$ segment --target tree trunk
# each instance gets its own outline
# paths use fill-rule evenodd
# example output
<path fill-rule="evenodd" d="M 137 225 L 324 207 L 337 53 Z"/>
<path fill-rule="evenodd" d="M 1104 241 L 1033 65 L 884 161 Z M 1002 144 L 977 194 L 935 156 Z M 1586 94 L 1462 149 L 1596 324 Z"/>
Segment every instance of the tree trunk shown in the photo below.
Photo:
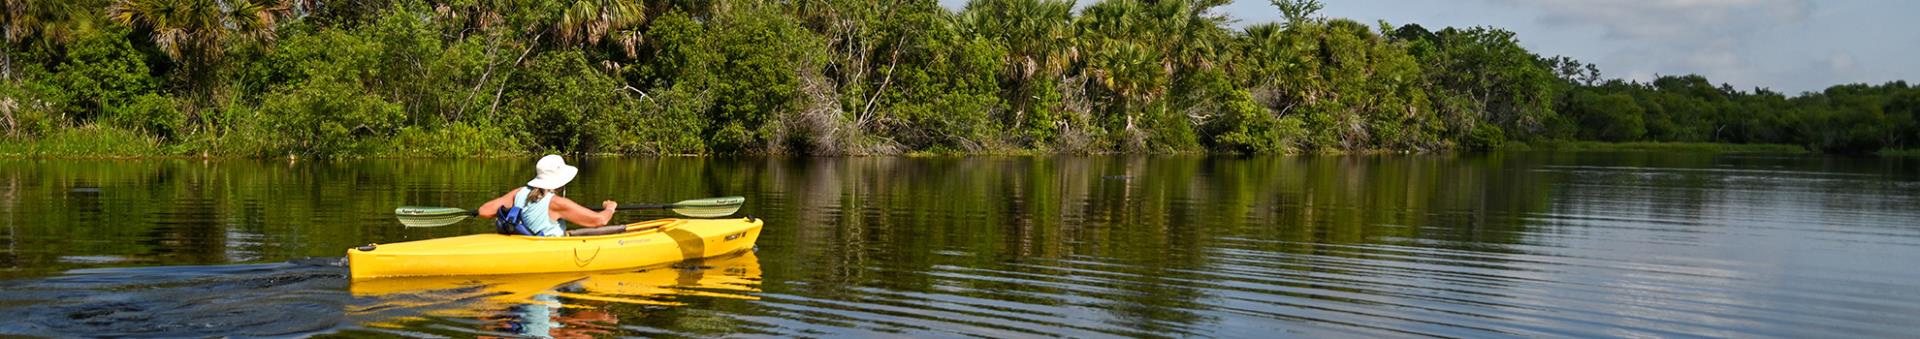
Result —
<path fill-rule="evenodd" d="M 507 78 L 503 78 L 503 83 L 497 89 L 488 112 L 488 116 L 493 116 L 497 110 L 503 93 L 506 86 L 511 80 L 512 73 L 508 73 Z M 537 45 L 540 37 L 536 37 L 516 60 L 512 65 L 517 68 Z"/>
<path fill-rule="evenodd" d="M 0 97 L 0 120 L 4 120 L 7 130 L 7 136 L 17 136 L 17 124 L 13 115 L 16 105 L 16 99 L 9 97 Z"/>
<path fill-rule="evenodd" d="M 492 75 L 497 64 L 494 60 L 498 52 L 500 39 L 497 35 L 488 49 L 487 56 L 487 67 L 480 78 L 469 92 L 469 94 L 465 100 L 461 101 L 459 108 L 447 119 L 450 122 L 458 121 L 464 114 L 468 105 L 479 92 L 485 84 L 486 80 Z"/>

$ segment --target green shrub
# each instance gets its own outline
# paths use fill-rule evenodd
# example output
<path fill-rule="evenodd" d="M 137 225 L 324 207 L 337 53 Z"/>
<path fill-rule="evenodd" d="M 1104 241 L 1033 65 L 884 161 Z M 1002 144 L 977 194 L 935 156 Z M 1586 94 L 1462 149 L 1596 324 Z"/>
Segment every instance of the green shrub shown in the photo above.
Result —
<path fill-rule="evenodd" d="M 1882 149 L 1877 154 L 1881 156 L 1892 157 L 1920 157 L 1920 149 Z"/>
<path fill-rule="evenodd" d="M 576 50 L 541 54 L 530 59 L 525 70 L 516 75 L 517 79 L 508 85 L 499 114 L 491 119 L 511 134 L 530 142 L 533 149 L 547 151 L 587 151 L 603 141 L 620 141 L 598 139 L 619 137 L 614 131 L 625 126 L 613 126 L 608 118 L 624 114 L 631 110 L 630 103 L 616 92 L 620 88 L 615 80 L 595 70 L 587 64 L 584 55 Z"/>
<path fill-rule="evenodd" d="M 68 47 L 66 60 L 56 67 L 51 79 L 69 96 L 74 99 L 66 108 L 74 123 L 91 123 L 100 113 L 106 113 L 104 119 L 120 127 L 170 135 L 171 131 L 153 130 L 141 122 L 148 117 L 120 117 L 117 113 L 148 115 L 152 113 L 154 101 L 151 97 L 157 86 L 142 54 L 133 47 L 127 38 L 126 29 L 118 26 L 108 26 L 79 35 Z M 131 108 L 122 106 L 145 106 Z"/>
<path fill-rule="evenodd" d="M 1462 145 L 1466 150 L 1479 151 L 1487 151 L 1496 149 L 1506 142 L 1506 134 L 1499 126 L 1488 123 L 1475 125 Z"/>
<path fill-rule="evenodd" d="M 8 81 L 0 81 L 0 129 L 0 136 L 18 138 L 39 135 L 55 130 L 60 124 L 60 107 L 64 106 L 63 96 L 52 95 L 60 91 L 55 87 L 36 81 L 25 80 L 20 82 Z"/>
<path fill-rule="evenodd" d="M 1230 94 L 1227 101 L 1223 106 L 1225 112 L 1209 122 L 1205 129 L 1213 134 L 1211 145 L 1214 149 L 1231 152 L 1264 154 L 1296 152 L 1295 138 L 1306 133 L 1302 122 L 1296 117 L 1276 118 L 1265 108 L 1258 105 L 1247 91 L 1239 90 Z"/>
<path fill-rule="evenodd" d="M 410 127 L 402 128 L 380 155 L 385 156 L 471 157 L 482 156 L 500 156 L 521 153 L 525 148 L 517 143 L 515 139 L 498 127 L 478 126 L 465 123 L 455 123 L 438 128 Z"/>
<path fill-rule="evenodd" d="M 713 87 L 715 105 L 707 116 L 710 121 L 711 149 L 721 152 L 748 152 L 758 149 L 770 149 L 770 131 L 778 130 L 774 116 L 778 114 L 795 114 L 800 102 L 801 86 L 798 69 L 824 64 L 824 48 L 820 38 L 797 23 L 793 18 L 765 8 L 737 9 L 710 24 L 710 46 L 719 52 L 724 61 L 716 65 Z"/>
<path fill-rule="evenodd" d="M 291 88 L 286 88 L 266 96 L 259 110 L 268 123 L 264 125 L 274 131 L 268 138 L 286 140 L 281 149 L 273 149 L 274 153 L 321 155 L 367 153 L 363 143 L 382 139 L 397 130 L 404 116 L 402 107 L 369 93 L 357 83 L 320 75 Z"/>
<path fill-rule="evenodd" d="M 1764 144 L 1691 143 L 1675 142 L 1623 142 L 1619 143 L 1591 141 L 1539 141 L 1530 143 L 1512 143 L 1501 150 L 1589 151 L 1610 152 L 1676 152 L 1699 153 L 1753 153 L 1796 154 L 1809 152 L 1808 148 L 1796 145 Z"/>
<path fill-rule="evenodd" d="M 112 125 L 127 129 L 143 131 L 166 140 L 176 138 L 180 130 L 187 125 L 187 117 L 180 110 L 175 100 L 169 97 L 148 93 L 131 98 L 125 104 L 109 108 L 107 121 Z"/>

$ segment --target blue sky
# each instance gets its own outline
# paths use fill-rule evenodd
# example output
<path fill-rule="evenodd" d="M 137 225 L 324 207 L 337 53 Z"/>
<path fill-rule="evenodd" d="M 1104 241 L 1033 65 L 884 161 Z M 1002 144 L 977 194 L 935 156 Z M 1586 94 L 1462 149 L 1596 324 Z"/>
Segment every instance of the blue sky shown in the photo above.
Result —
<path fill-rule="evenodd" d="M 1542 55 L 1563 55 L 1599 65 L 1605 77 L 1647 80 L 1657 75 L 1694 73 L 1742 89 L 1764 87 L 1787 93 L 1820 90 L 1837 83 L 1881 83 L 1894 80 L 1920 81 L 1920 7 L 1920 0 L 1329 0 L 1321 0 L 1328 5 L 1321 15 L 1349 18 L 1369 23 L 1382 19 L 1396 25 L 1417 23 L 1435 30 L 1448 26 L 1493 26 L 1516 32 L 1525 48 Z M 1238 20 L 1240 25 L 1278 20 L 1278 11 L 1266 0 L 1239 0 L 1218 10 Z M 965 0 L 940 0 L 943 5 L 956 9 L 964 6 Z"/>

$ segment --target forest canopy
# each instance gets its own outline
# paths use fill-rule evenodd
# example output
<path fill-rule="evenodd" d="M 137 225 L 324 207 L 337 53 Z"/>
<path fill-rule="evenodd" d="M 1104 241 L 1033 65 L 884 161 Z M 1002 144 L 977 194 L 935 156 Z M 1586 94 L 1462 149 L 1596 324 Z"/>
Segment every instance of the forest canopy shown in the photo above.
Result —
<path fill-rule="evenodd" d="M 1284 21 L 1238 26 L 1218 10 L 1227 0 L 1141 1 L 974 0 L 954 11 L 929 0 L 691 1 L 561 0 L 0 0 L 0 139 L 11 145 L 40 145 L 39 153 L 135 153 L 237 156 L 465 156 L 538 152 L 651 154 L 1148 153 L 1207 152 L 1264 153 L 1485 150 L 1513 141 L 1589 140 L 1791 144 L 1825 152 L 1852 153 L 1911 147 L 1920 139 L 1920 89 L 1903 82 L 1837 85 L 1820 92 L 1790 94 L 1717 85 L 1698 75 L 1661 76 L 1649 82 L 1603 78 L 1600 68 L 1566 57 L 1537 55 L 1522 47 L 1515 33 L 1492 27 L 1430 28 L 1320 16 L 1315 0 L 1273 0 Z M 48 146 L 107 142 L 103 147 Z"/>

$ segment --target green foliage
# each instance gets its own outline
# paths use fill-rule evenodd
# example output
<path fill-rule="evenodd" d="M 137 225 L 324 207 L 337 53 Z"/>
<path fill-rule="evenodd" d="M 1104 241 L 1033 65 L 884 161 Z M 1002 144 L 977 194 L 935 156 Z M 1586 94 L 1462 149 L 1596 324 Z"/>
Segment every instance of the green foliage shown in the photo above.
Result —
<path fill-rule="evenodd" d="M 618 126 L 610 126 L 608 118 L 628 111 L 628 104 L 615 91 L 618 87 L 615 80 L 591 69 L 582 54 L 576 51 L 543 54 L 532 58 L 526 68 L 519 76 L 522 80 L 508 84 L 506 90 L 512 98 L 502 104 L 501 113 L 493 121 L 521 139 L 531 141 L 536 148 L 543 151 L 558 150 L 588 149 L 602 138 L 618 133 Z"/>
<path fill-rule="evenodd" d="M 1667 76 L 1650 83 L 1631 83 L 1616 80 L 1577 88 L 1569 93 L 1559 110 L 1575 121 L 1578 139 L 1618 141 L 1715 142 L 1796 144 L 1831 153 L 1870 153 L 1883 148 L 1907 147 L 1915 141 L 1914 102 L 1920 91 L 1901 81 L 1874 86 L 1858 84 L 1834 86 L 1825 91 L 1791 98 L 1762 89 L 1751 92 L 1738 91 L 1726 86 L 1715 87 L 1700 76 Z"/>
<path fill-rule="evenodd" d="M 104 113 L 126 112 L 138 115 L 150 112 L 154 107 L 122 109 L 124 105 L 134 104 L 135 98 L 151 96 L 156 86 L 156 81 L 150 77 L 144 58 L 129 42 L 123 29 L 98 30 L 81 36 L 67 50 L 67 60 L 56 66 L 52 80 L 74 100 L 67 109 L 69 118 L 76 123 L 85 123 L 95 120 L 95 115 Z M 170 135 L 177 124 L 147 124 L 146 117 L 129 117 L 107 116 L 106 120 L 127 123 L 118 125 L 122 127 L 149 131 L 163 135 Z M 147 98 L 137 105 L 150 106 L 156 100 Z M 168 129 L 156 130 L 149 129 L 162 126 Z"/>
<path fill-rule="evenodd" d="M 109 107 L 107 111 L 109 117 L 107 121 L 112 125 L 124 128 L 148 132 L 163 139 L 174 138 L 187 124 L 187 117 L 180 109 L 175 99 L 157 94 L 147 93 L 129 99 L 123 104 Z"/>
<path fill-rule="evenodd" d="M 1206 132 L 1214 136 L 1211 140 L 1211 147 L 1219 150 L 1243 153 L 1288 153 L 1297 150 L 1293 138 L 1306 134 L 1301 121 L 1292 117 L 1284 118 L 1277 118 L 1267 109 L 1258 105 L 1247 91 L 1235 91 L 1224 106 L 1226 113 L 1210 122 Z"/>
<path fill-rule="evenodd" d="M 921 48 L 905 54 L 913 58 L 925 58 L 926 67 L 896 68 L 895 81 L 900 89 L 885 93 L 878 123 L 886 125 L 885 135 L 909 149 L 945 148 L 978 151 L 987 148 L 980 140 L 992 140 L 1001 134 L 1000 123 L 994 120 L 994 114 L 1005 110 L 1004 102 L 999 98 L 998 67 L 1006 52 L 1000 45 L 978 38 L 965 38 L 955 35 L 947 28 L 946 32 L 935 31 L 936 36 L 920 43 Z M 1026 122 L 1031 126 L 1053 126 L 1044 114 L 1031 114 L 1035 119 Z M 1033 127 L 1030 137 L 1045 139 L 1047 129 Z"/>
<path fill-rule="evenodd" d="M 760 7 L 739 8 L 713 21 L 699 22 L 680 13 L 670 13 L 656 22 L 654 30 L 658 64 L 641 72 L 655 84 L 681 88 L 680 93 L 690 93 L 692 88 L 701 88 L 703 98 L 689 103 L 711 104 L 707 108 L 694 107 L 706 122 L 700 132 L 712 150 L 722 152 L 749 152 L 777 147 L 787 140 L 779 140 L 783 127 L 777 114 L 791 112 L 801 106 L 802 95 L 800 71 L 818 67 L 824 63 L 820 40 L 791 17 Z"/>
<path fill-rule="evenodd" d="M 1437 98 L 1435 108 L 1447 128 L 1457 134 L 1477 130 L 1481 121 L 1488 121 L 1517 137 L 1525 139 L 1536 139 L 1546 134 L 1551 121 L 1557 119 L 1553 101 L 1562 90 L 1561 79 L 1555 76 L 1542 59 L 1521 47 L 1514 33 L 1496 28 L 1476 27 L 1463 29 L 1449 28 L 1434 33 L 1414 25 L 1392 30 L 1395 39 L 1410 44 L 1412 52 L 1421 62 L 1431 95 Z"/>
<path fill-rule="evenodd" d="M 1004 112 L 995 117 L 1000 125 L 1014 127 L 1015 137 L 1029 146 L 1043 146 L 1055 140 L 1061 128 L 1088 129 L 1091 122 L 1061 111 L 1067 108 L 1061 102 L 1067 100 L 1058 84 L 1081 55 L 1077 49 L 1075 21 L 1072 2 L 1055 0 L 982 0 L 970 2 L 953 20 L 964 41 L 977 41 L 994 45 L 988 55 L 975 55 L 996 57 L 997 70 L 973 69 L 972 72 L 988 72 L 997 75 L 999 94 L 1006 108 Z M 974 53 L 982 53 L 981 46 L 954 44 L 972 49 Z"/>
<path fill-rule="evenodd" d="M 524 148 L 498 127 L 478 126 L 462 123 L 454 123 L 440 128 L 430 129 L 415 127 L 403 127 L 392 140 L 390 147 L 382 151 L 386 155 L 409 156 L 458 157 L 489 156 L 514 154 Z"/>
<path fill-rule="evenodd" d="M 38 76 L 14 81 L 0 81 L 0 127 L 4 127 L 4 136 L 16 138 L 40 135 L 57 129 L 63 124 L 62 113 L 68 99 L 65 91 L 45 81 L 37 80 Z"/>
<path fill-rule="evenodd" d="M 793 19 L 768 10 L 737 10 L 733 14 L 719 19 L 711 46 L 717 47 L 724 61 L 715 69 L 718 78 L 712 89 L 715 95 L 714 107 L 707 116 L 712 122 L 709 133 L 713 147 L 720 152 L 741 152 L 769 146 L 768 142 L 783 142 L 787 140 L 773 140 L 775 129 L 783 127 L 775 124 L 774 113 L 794 110 L 800 105 L 801 83 L 799 71 L 823 64 L 820 42 L 816 36 L 805 30 Z"/>
<path fill-rule="evenodd" d="M 1466 149 L 1480 151 L 1484 151 L 1496 149 L 1503 145 L 1506 141 L 1506 137 L 1505 132 L 1495 125 L 1491 124 L 1479 124 L 1474 127 L 1465 140 L 1463 145 Z"/>
<path fill-rule="evenodd" d="M 1807 148 L 1795 145 L 1769 144 L 1684 143 L 1680 142 L 1612 142 L 1590 141 L 1540 141 L 1531 143 L 1511 143 L 1501 149 L 1516 150 L 1590 151 L 1607 152 L 1631 151 L 1636 152 L 1706 153 L 1783 154 L 1796 154 L 1809 152 Z"/>
<path fill-rule="evenodd" d="M 1316 150 L 1420 149 L 1439 146 L 1431 136 L 1435 133 L 1426 92 L 1421 89 L 1419 65 L 1406 48 L 1374 32 L 1373 28 L 1350 20 L 1338 19 L 1322 21 L 1317 20 L 1292 23 L 1283 29 L 1273 26 L 1249 27 L 1247 34 L 1254 42 L 1245 53 L 1256 56 L 1270 56 L 1280 58 L 1274 63 L 1256 62 L 1245 77 L 1247 86 L 1265 91 L 1269 108 L 1281 112 L 1283 117 L 1297 117 L 1308 132 L 1300 140 L 1305 148 Z"/>
<path fill-rule="evenodd" d="M 1632 97 L 1625 94 L 1601 94 L 1584 90 L 1575 93 L 1567 102 L 1568 110 L 1564 113 L 1574 118 L 1579 124 L 1590 127 L 1580 129 L 1579 138 L 1586 140 L 1596 140 L 1618 142 L 1641 140 L 1647 131 L 1642 120 L 1644 111 Z"/>
<path fill-rule="evenodd" d="M 268 156 L 451 156 L 551 152 L 641 154 L 846 154 L 1081 152 L 1177 153 L 1208 150 L 1241 153 L 1490 150 L 1508 143 L 1544 144 L 1568 140 L 1792 144 L 1840 154 L 1913 147 L 1920 134 L 1920 90 L 1903 83 L 1840 86 L 1792 97 L 1762 89 L 1739 91 L 1694 75 L 1660 77 L 1645 83 L 1602 79 L 1598 67 L 1565 57 L 1544 58 L 1522 48 L 1515 33 L 1492 27 L 1426 29 L 1319 16 L 1322 1 L 1272 0 L 1286 21 L 1235 28 L 1219 8 L 1228 1 L 1103 0 L 1082 6 L 1062 0 L 974 0 L 956 12 L 929 1 L 881 2 L 846 0 L 767 2 L 544 0 L 428 2 L 384 0 L 312 4 L 265 1 L 157 0 L 81 0 L 8 7 L 0 49 L 0 125 L 14 145 L 142 136 L 166 153 Z"/>
<path fill-rule="evenodd" d="M 1271 3 L 1280 10 L 1284 19 L 1289 23 L 1302 23 L 1311 19 L 1312 15 L 1325 8 L 1324 4 L 1316 0 L 1271 0 Z"/>
<path fill-rule="evenodd" d="M 130 157 L 163 155 L 163 149 L 156 139 L 135 131 L 97 125 L 84 125 L 76 127 L 54 130 L 37 139 L 14 138 L 0 138 L 0 156 L 13 157 Z"/>
<path fill-rule="evenodd" d="M 1920 149 L 1884 149 L 1876 153 L 1878 156 L 1892 157 L 1920 157 Z"/>
<path fill-rule="evenodd" d="M 388 102 L 376 95 L 369 94 L 358 83 L 331 76 L 319 76 L 267 95 L 261 104 L 260 111 L 266 122 L 265 126 L 280 135 L 280 148 L 268 150 L 275 153 L 327 155 L 336 152 L 365 149 L 376 145 L 380 137 L 389 136 L 398 128 L 404 114 L 400 105 Z"/>

